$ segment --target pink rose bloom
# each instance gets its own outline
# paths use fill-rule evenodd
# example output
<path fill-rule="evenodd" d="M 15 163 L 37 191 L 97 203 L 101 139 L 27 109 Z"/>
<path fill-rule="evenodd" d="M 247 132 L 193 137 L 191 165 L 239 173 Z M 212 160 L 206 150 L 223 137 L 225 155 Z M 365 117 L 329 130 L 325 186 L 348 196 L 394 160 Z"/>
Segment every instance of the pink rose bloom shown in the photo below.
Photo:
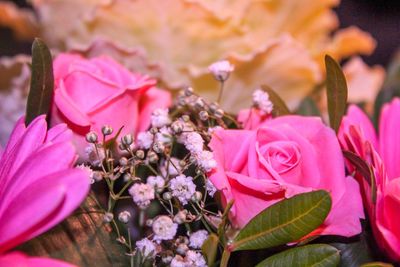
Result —
<path fill-rule="evenodd" d="M 246 109 L 240 110 L 237 118 L 238 122 L 240 122 L 244 129 L 245 129 L 249 130 L 258 128 L 264 122 L 269 119 L 272 119 L 272 115 L 264 112 L 259 109 L 255 108 L 250 108 L 252 109 Z"/>
<path fill-rule="evenodd" d="M 345 177 L 344 161 L 338 141 L 333 130 L 324 125 L 318 117 L 284 116 L 265 121 L 257 130 L 220 130 L 215 132 L 209 145 L 212 149 L 217 163 L 217 168 L 210 176 L 211 181 L 221 193 L 224 205 L 231 200 L 235 200 L 231 212 L 231 219 L 237 227 L 242 227 L 261 211 L 279 201 L 301 193 L 322 189 L 326 190 L 331 193 L 332 201 L 332 209 L 324 223 L 310 235 L 333 235 L 352 236 L 361 233 L 360 218 L 364 218 L 362 203 L 358 183 L 351 177 Z"/>
<path fill-rule="evenodd" d="M 22 118 L 17 123 L 1 156 L 0 175 L 0 267 L 16 266 L 65 267 L 71 265 L 55 260 L 42 258 L 28 257 L 21 253 L 8 251 L 22 243 L 31 239 L 50 229 L 64 219 L 79 206 L 86 196 L 90 187 L 88 173 L 84 170 L 72 168 L 77 158 L 74 147 L 70 142 L 72 135 L 71 131 L 67 129 L 66 124 L 58 125 L 47 131 L 47 126 L 44 116 L 39 116 L 26 128 Z"/>
<path fill-rule="evenodd" d="M 357 172 L 355 176 L 359 181 L 362 186 L 364 199 L 368 212 L 375 239 L 384 253 L 394 260 L 400 261 L 400 216 L 399 212 L 400 206 L 400 124 L 399 116 L 400 112 L 400 99 L 396 98 L 390 103 L 384 105 L 381 113 L 379 127 L 379 139 L 372 124 L 368 117 L 355 105 L 350 106 L 343 120 L 339 133 L 340 142 L 344 150 L 348 150 L 358 155 L 369 163 L 375 175 L 375 184 L 376 192 L 373 192 L 371 186 L 372 181 L 368 182 Z M 372 198 L 373 193 L 377 194 L 375 203 Z M 350 170 L 355 169 L 349 164 Z"/>
<path fill-rule="evenodd" d="M 92 130 L 101 133 L 101 127 L 108 124 L 116 131 L 123 125 L 122 135 L 129 134 L 136 134 L 147 129 L 150 125 L 151 114 L 155 108 L 167 108 L 171 103 L 171 98 L 169 92 L 155 88 L 156 81 L 146 76 L 130 72 L 113 60 L 107 57 L 100 57 L 87 59 L 75 54 L 61 54 L 54 60 L 55 94 L 51 123 L 53 125 L 63 122 L 74 132 L 74 141 L 79 150 L 79 154 L 83 157 L 83 150 L 86 146 L 85 134 Z"/>

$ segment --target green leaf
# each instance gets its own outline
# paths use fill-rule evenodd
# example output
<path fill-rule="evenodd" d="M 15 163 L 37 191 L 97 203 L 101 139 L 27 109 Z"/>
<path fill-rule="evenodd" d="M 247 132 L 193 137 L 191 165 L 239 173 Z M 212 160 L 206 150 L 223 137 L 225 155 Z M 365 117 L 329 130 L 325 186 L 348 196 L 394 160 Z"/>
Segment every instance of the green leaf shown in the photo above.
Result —
<path fill-rule="evenodd" d="M 343 116 L 345 114 L 347 101 L 347 93 L 348 91 L 345 77 L 341 68 L 337 62 L 333 58 L 328 55 L 325 56 L 326 76 L 327 99 L 328 103 L 328 110 L 330 125 L 337 133 Z"/>
<path fill-rule="evenodd" d="M 324 244 L 314 244 L 301 247 L 296 247 L 274 255 L 259 263 L 256 267 L 284 267 L 289 266 L 296 267 L 305 266 L 334 267 L 338 265 L 340 260 L 340 255 L 339 251 L 335 248 L 331 246 Z"/>
<path fill-rule="evenodd" d="M 388 263 L 378 262 L 373 262 L 369 263 L 361 265 L 361 267 L 393 267 L 393 265 Z"/>
<path fill-rule="evenodd" d="M 27 104 L 25 122 L 26 126 L 38 116 L 42 114 L 48 114 L 52 100 L 54 83 L 52 60 L 51 54 L 48 48 L 42 40 L 36 38 L 33 43 L 32 48 L 32 70 L 30 88 Z"/>
<path fill-rule="evenodd" d="M 324 221 L 330 210 L 331 206 L 331 199 L 329 193 L 322 190 L 311 192 L 297 195 L 291 198 L 279 202 L 271 206 L 260 213 L 255 217 L 241 230 L 231 246 L 231 251 L 261 249 L 273 247 L 296 241 L 305 236 L 321 225 Z"/>
<path fill-rule="evenodd" d="M 228 217 L 230 210 L 232 207 L 234 203 L 234 200 L 230 200 L 232 201 L 228 202 L 227 206 L 226 206 L 222 216 L 222 220 L 218 227 L 218 229 L 217 231 L 219 239 L 224 246 L 225 246 L 226 242 L 225 230 L 228 221 Z"/>
<path fill-rule="evenodd" d="M 344 156 L 356 169 L 364 178 L 371 187 L 371 198 L 373 203 L 377 202 L 376 201 L 376 181 L 374 173 L 369 163 L 360 157 L 356 154 L 350 151 L 343 151 Z"/>
<path fill-rule="evenodd" d="M 340 266 L 347 267 L 358 267 L 373 260 L 373 255 L 372 257 L 371 249 L 368 242 L 372 241 L 368 235 L 368 230 L 364 229 L 355 242 L 347 243 L 329 243 L 333 246 L 340 250 L 341 254 Z"/>
<path fill-rule="evenodd" d="M 264 85 L 260 87 L 269 94 L 269 98 L 270 100 L 273 104 L 273 114 L 276 116 L 288 115 L 291 113 L 289 109 L 285 103 L 279 95 L 273 90 L 269 87 L 265 85 Z"/>
<path fill-rule="evenodd" d="M 212 235 L 211 233 L 207 239 L 206 239 L 201 248 L 203 255 L 205 255 L 207 262 L 207 266 L 212 266 L 215 261 L 217 254 L 218 249 L 219 239 L 217 235 L 212 233 Z"/>
<path fill-rule="evenodd" d="M 316 116 L 320 117 L 321 115 L 319 110 L 314 100 L 310 97 L 305 97 L 300 104 L 300 105 L 296 113 L 300 115 L 307 116 Z"/>

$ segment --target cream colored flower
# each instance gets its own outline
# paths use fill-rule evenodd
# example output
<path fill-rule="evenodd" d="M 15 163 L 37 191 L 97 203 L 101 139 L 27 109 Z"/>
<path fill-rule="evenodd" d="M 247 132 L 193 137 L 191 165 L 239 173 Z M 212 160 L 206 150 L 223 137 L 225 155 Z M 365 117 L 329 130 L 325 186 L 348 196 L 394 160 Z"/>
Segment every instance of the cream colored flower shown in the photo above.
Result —
<path fill-rule="evenodd" d="M 4 27 L 9 28 L 14 32 L 17 38 L 22 39 L 30 39 L 34 38 L 37 33 L 37 28 L 36 21 L 33 14 L 27 9 L 19 9 L 14 3 L 10 2 L 0 2 L 0 26 Z"/>
<path fill-rule="evenodd" d="M 373 105 L 375 98 L 382 86 L 384 81 L 385 76 L 385 72 L 382 66 L 374 66 L 370 67 L 364 63 L 362 59 L 358 57 L 353 57 L 350 61 L 346 63 L 343 69 L 346 77 L 349 93 L 348 98 L 350 102 L 355 103 L 362 103 L 362 102 L 366 104 L 367 111 L 372 112 Z"/>
<path fill-rule="evenodd" d="M 218 93 L 218 85 L 207 72 L 207 67 L 212 63 L 226 58 L 236 66 L 226 85 L 226 93 L 223 98 L 223 106 L 232 112 L 251 103 L 252 90 L 262 84 L 266 84 L 275 89 L 293 107 L 324 78 L 323 56 L 328 53 L 338 59 L 359 53 L 370 54 L 375 46 L 374 40 L 367 34 L 355 28 L 346 29 L 331 37 L 332 32 L 338 27 L 337 17 L 331 9 L 340 2 L 336 0 L 157 0 L 31 0 L 38 15 L 43 36 L 53 48 L 78 50 L 90 56 L 102 53 L 109 53 L 133 70 L 146 72 L 160 79 L 165 86 L 174 90 L 185 86 L 194 86 L 196 90 L 207 95 L 210 100 L 215 100 Z"/>

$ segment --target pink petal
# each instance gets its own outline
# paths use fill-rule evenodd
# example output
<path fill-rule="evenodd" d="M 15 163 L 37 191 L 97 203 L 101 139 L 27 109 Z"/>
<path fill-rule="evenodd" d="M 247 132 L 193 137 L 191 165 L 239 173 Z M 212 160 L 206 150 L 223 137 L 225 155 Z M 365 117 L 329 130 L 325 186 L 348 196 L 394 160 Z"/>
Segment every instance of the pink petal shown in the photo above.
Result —
<path fill-rule="evenodd" d="M 46 121 L 44 116 L 40 116 L 33 121 L 32 121 L 22 136 L 18 133 L 19 140 L 18 138 L 17 142 L 12 135 L 9 139 L 14 139 L 15 145 L 8 151 L 2 155 L 1 161 L 2 165 L 0 167 L 0 196 L 3 194 L 5 189 L 10 181 L 11 178 L 18 169 L 20 165 L 24 162 L 26 158 L 42 145 L 46 135 L 47 127 Z M 18 123 L 17 128 L 22 127 Z"/>
<path fill-rule="evenodd" d="M 389 179 L 400 177 L 400 130 L 400 122 L 399 118 L 400 110 L 400 99 L 396 98 L 390 103 L 384 105 L 380 118 L 379 131 L 380 139 L 379 137 L 380 145 L 379 143 L 381 157 L 385 165 L 388 175 Z"/>
<path fill-rule="evenodd" d="M 156 88 L 152 88 L 147 91 L 142 97 L 139 102 L 140 118 L 137 133 L 147 130 L 150 125 L 150 118 L 153 111 L 158 108 L 166 108 L 170 107 L 172 102 L 171 95 L 168 91 Z"/>
<path fill-rule="evenodd" d="M 61 261 L 53 259 L 36 257 L 29 257 L 22 253 L 18 252 L 11 252 L 11 253 L 0 255 L 0 267 L 56 267 L 73 267 L 76 265 L 72 265 Z"/>
<path fill-rule="evenodd" d="M 86 172 L 78 169 L 64 171 L 49 175 L 37 180 L 16 196 L 9 204 L 8 208 L 3 211 L 0 215 L 0 253 L 5 251 L 48 230 L 70 214 L 82 201 L 88 192 L 89 186 L 89 180 Z"/>
<path fill-rule="evenodd" d="M 12 200 L 14 196 L 18 194 L 37 180 L 45 176 L 54 174 L 54 173 L 62 171 L 72 166 L 75 161 L 75 150 L 72 144 L 68 142 L 57 143 L 46 146 L 40 149 L 34 154 L 24 163 L 10 180 L 13 181 L 7 188 L 2 197 L 2 202 L 0 205 L 0 213 L 6 205 L 7 206 L 8 202 Z"/>
<path fill-rule="evenodd" d="M 361 227 L 360 220 L 361 219 L 365 218 L 363 208 L 361 196 L 358 182 L 352 177 L 348 176 L 346 179 L 346 191 L 340 200 L 332 203 L 332 208 L 327 218 L 324 223 L 321 227 L 320 235 L 338 235 L 348 237 L 354 236 L 360 233 L 362 229 Z"/>

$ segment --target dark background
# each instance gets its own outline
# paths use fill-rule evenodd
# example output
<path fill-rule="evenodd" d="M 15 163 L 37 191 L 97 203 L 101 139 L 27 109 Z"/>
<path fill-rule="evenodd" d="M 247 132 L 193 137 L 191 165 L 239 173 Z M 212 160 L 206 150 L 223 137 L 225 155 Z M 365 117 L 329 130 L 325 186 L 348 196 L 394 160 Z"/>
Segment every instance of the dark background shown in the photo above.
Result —
<path fill-rule="evenodd" d="M 355 25 L 368 32 L 377 40 L 378 46 L 374 54 L 364 58 L 368 64 L 379 64 L 386 65 L 398 47 L 400 47 L 400 0 L 342 0 L 340 5 L 336 10 L 342 27 Z M 29 53 L 31 43 L 19 43 L 14 41 L 10 31 L 0 27 L 0 55 L 11 55 L 22 52 Z M 1 1 L 12 1 L 20 6 L 29 7 L 25 0 L 0 0 Z"/>

